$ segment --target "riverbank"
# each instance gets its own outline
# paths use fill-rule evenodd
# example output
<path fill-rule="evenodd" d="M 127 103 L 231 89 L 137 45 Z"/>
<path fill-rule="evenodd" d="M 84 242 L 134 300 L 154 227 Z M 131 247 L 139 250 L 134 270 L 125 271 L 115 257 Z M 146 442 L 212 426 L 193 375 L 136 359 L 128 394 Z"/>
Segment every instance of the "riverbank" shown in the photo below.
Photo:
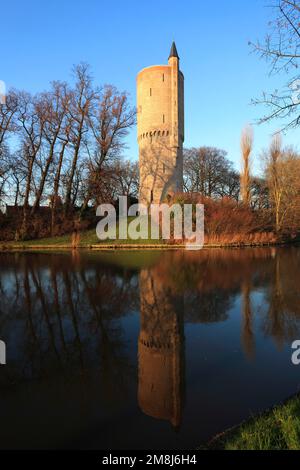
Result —
<path fill-rule="evenodd" d="M 296 396 L 256 417 L 251 418 L 250 420 L 217 436 L 210 441 L 203 449 L 210 450 L 300 450 L 300 394 Z"/>
<path fill-rule="evenodd" d="M 0 252 L 15 251 L 28 251 L 51 250 L 79 250 L 102 251 L 114 251 L 118 250 L 131 251 L 145 250 L 156 251 L 165 251 L 184 250 L 188 249 L 186 245 L 180 244 L 128 244 L 115 243 L 113 244 L 83 245 L 73 246 L 70 244 L 34 244 L 36 243 L 29 244 L 23 243 L 1 244 L 0 242 Z M 206 244 L 202 247 L 198 247 L 198 249 L 203 249 L 242 248 L 251 248 L 285 246 L 291 243 L 281 242 L 275 242 L 273 243 L 262 243 L 250 244 L 246 243 L 218 244 Z M 197 245 L 192 248 L 197 250 Z"/>
<path fill-rule="evenodd" d="M 80 249 L 98 251 L 127 250 L 158 250 L 162 251 L 171 250 L 181 250 L 186 249 L 186 245 L 181 243 L 169 243 L 162 240 L 119 240 L 99 241 L 94 230 L 88 230 L 75 237 L 71 234 L 58 237 L 47 238 L 15 242 L 15 241 L 0 242 L 0 251 L 15 251 L 19 250 L 23 251 L 38 250 L 63 250 Z M 259 238 L 257 236 L 253 237 L 249 236 L 243 241 L 240 236 L 227 237 L 229 236 L 218 239 L 214 238 L 206 241 L 203 248 L 231 248 L 256 247 L 277 246 L 290 244 L 291 242 L 284 241 L 277 239 L 263 236 Z"/>

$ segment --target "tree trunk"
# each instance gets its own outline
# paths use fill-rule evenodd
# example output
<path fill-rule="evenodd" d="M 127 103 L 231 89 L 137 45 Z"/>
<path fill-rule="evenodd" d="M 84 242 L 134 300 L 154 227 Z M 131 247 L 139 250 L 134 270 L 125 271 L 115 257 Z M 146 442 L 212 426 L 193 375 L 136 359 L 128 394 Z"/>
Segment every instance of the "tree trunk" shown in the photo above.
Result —
<path fill-rule="evenodd" d="M 59 159 L 58 166 L 54 181 L 54 187 L 53 200 L 51 212 L 51 235 L 53 236 L 54 229 L 55 223 L 57 200 L 58 195 L 60 178 L 61 174 L 62 164 L 66 145 L 69 142 L 65 141 L 64 142 L 61 149 Z"/>

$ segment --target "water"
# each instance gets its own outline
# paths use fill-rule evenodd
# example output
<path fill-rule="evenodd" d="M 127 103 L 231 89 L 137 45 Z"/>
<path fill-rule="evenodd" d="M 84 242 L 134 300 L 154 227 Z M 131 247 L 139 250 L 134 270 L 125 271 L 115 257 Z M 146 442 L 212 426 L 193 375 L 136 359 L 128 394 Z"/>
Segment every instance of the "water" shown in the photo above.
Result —
<path fill-rule="evenodd" d="M 0 255 L 0 340 L 6 341 L 8 365 L 0 366 L 0 448 L 193 449 L 217 433 L 278 402 L 299 390 L 300 382 L 300 368 L 291 364 L 291 342 L 300 338 L 300 248 L 290 248 L 204 251 L 200 252 L 90 253 L 33 254 L 9 253 Z"/>

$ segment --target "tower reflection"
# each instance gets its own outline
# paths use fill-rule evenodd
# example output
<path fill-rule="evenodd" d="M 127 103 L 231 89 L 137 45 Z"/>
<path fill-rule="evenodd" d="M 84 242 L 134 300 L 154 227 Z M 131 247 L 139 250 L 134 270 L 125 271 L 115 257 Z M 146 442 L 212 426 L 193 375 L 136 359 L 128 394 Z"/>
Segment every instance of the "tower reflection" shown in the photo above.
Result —
<path fill-rule="evenodd" d="M 184 354 L 183 297 L 175 294 L 161 282 L 157 270 L 142 270 L 140 274 L 140 297 L 141 325 L 138 348 L 139 377 L 138 392 L 138 402 L 142 411 L 151 417 L 171 422 L 174 427 L 180 427 L 184 396 Z"/>

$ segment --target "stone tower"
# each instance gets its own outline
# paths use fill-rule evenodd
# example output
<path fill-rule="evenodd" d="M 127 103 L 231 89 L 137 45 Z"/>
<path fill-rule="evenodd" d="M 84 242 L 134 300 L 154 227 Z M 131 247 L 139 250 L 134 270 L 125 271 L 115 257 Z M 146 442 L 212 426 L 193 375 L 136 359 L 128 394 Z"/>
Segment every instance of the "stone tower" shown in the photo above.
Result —
<path fill-rule="evenodd" d="M 137 75 L 137 109 L 140 180 L 140 192 L 139 197 L 140 203 L 147 204 L 165 201 L 176 192 L 182 191 L 183 179 L 183 153 L 184 131 L 184 77 L 179 68 L 179 58 L 174 41 L 169 56 L 168 65 L 151 66 L 144 69 Z"/>

